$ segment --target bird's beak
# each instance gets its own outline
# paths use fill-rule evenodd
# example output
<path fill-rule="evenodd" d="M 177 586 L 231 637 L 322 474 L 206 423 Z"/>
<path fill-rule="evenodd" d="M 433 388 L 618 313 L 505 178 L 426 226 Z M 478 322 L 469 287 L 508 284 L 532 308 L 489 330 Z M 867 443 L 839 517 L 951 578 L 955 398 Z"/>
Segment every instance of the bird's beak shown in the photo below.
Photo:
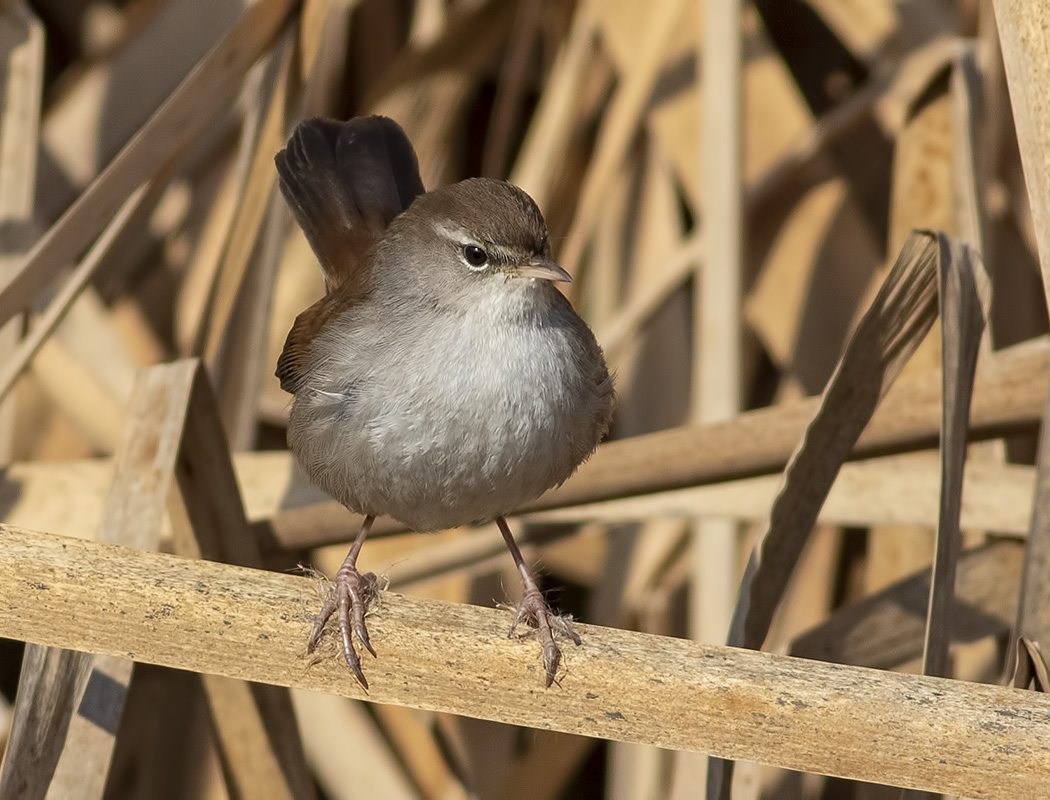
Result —
<path fill-rule="evenodd" d="M 572 277 L 563 268 L 553 261 L 540 257 L 534 257 L 524 265 L 516 267 L 510 270 L 511 274 L 517 277 L 531 278 L 556 282 L 572 282 Z"/>

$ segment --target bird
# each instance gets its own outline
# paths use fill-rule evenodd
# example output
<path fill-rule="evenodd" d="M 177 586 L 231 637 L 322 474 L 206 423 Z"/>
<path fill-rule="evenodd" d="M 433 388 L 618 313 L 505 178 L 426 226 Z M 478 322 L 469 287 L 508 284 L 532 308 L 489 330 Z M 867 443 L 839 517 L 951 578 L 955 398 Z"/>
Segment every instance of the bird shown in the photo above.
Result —
<path fill-rule="evenodd" d="M 551 611 L 507 524 L 506 515 L 568 479 L 607 434 L 614 408 L 614 383 L 595 335 L 554 284 L 572 279 L 553 259 L 547 226 L 536 203 L 525 191 L 501 179 L 471 178 L 426 192 L 412 143 L 397 122 L 383 116 L 363 116 L 344 121 L 316 118 L 300 122 L 275 160 L 280 190 L 319 262 L 326 294 L 296 317 L 276 366 L 281 387 L 293 395 L 286 438 L 299 467 L 316 486 L 365 519 L 313 625 L 306 649 L 314 651 L 329 620 L 336 613 L 345 662 L 365 690 L 368 685 L 353 638 L 375 658 L 364 615 L 377 592 L 375 575 L 359 573 L 356 561 L 376 517 L 387 515 L 416 531 L 425 532 L 496 521 L 523 582 L 524 592 L 509 635 L 525 622 L 540 643 L 547 688 L 555 681 L 563 657 L 556 638 L 582 643 L 567 618 Z"/>

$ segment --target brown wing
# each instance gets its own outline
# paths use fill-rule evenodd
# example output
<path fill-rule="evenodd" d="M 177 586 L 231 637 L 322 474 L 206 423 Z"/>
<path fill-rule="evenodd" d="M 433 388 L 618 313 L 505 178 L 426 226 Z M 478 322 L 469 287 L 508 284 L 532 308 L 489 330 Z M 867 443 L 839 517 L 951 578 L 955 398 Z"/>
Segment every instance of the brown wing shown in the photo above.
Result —
<path fill-rule="evenodd" d="M 360 281 L 364 256 L 394 218 L 424 191 L 414 150 L 405 133 L 396 123 L 384 116 L 357 117 L 346 122 L 312 118 L 298 125 L 287 145 L 275 158 L 281 190 L 320 263 L 329 293 L 344 284 Z"/>
<path fill-rule="evenodd" d="M 329 320 L 338 313 L 354 303 L 357 298 L 354 294 L 348 291 L 349 287 L 343 286 L 339 290 L 329 293 L 298 315 L 288 335 L 282 352 L 278 360 L 275 374 L 279 378 L 281 388 L 294 395 L 303 385 L 309 364 L 311 343 Z"/>
<path fill-rule="evenodd" d="M 309 363 L 310 345 L 327 321 L 368 291 L 369 277 L 364 261 L 368 252 L 396 216 L 424 191 L 414 150 L 403 130 L 389 118 L 373 116 L 343 122 L 321 119 L 306 120 L 297 127 L 288 144 L 275 158 L 281 190 L 319 261 L 328 294 L 298 316 L 289 334 L 275 371 L 283 389 L 294 394 L 302 386 Z"/>

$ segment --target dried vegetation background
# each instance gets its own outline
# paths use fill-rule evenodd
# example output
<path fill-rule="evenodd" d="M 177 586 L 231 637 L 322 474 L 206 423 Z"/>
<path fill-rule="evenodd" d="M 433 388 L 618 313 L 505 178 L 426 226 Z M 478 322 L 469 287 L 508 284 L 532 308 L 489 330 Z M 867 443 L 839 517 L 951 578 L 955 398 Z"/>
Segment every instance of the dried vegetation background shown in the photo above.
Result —
<path fill-rule="evenodd" d="M 1050 272 L 1050 17 L 1042 5 L 1005 0 L 717 0 L 398 0 L 2 0 L 0 29 L 0 514 L 0 746 L 6 746 L 1 796 L 166 797 L 687 798 L 708 797 L 899 797 L 880 783 L 976 797 L 1041 797 L 1050 783 L 1050 706 L 1042 644 L 1050 640 L 1050 488 L 1038 434 L 1050 381 L 1045 282 Z M 293 317 L 323 292 L 315 260 L 276 192 L 272 157 L 300 118 L 364 113 L 393 116 L 413 139 L 427 187 L 482 174 L 517 182 L 544 208 L 559 260 L 577 278 L 569 290 L 618 372 L 619 407 L 610 442 L 570 481 L 514 520 L 557 605 L 588 624 L 558 686 L 542 692 L 536 647 L 500 638 L 508 616 L 452 604 L 495 605 L 517 581 L 494 528 L 409 536 L 381 520 L 360 562 L 385 576 L 392 590 L 376 613 L 378 660 L 365 662 L 376 703 L 366 703 L 330 648 L 312 665 L 302 651 L 316 592 L 295 564 L 337 569 L 358 522 L 297 477 L 283 441 L 289 401 L 271 373 Z M 766 651 L 740 652 L 642 635 L 647 633 Z"/>

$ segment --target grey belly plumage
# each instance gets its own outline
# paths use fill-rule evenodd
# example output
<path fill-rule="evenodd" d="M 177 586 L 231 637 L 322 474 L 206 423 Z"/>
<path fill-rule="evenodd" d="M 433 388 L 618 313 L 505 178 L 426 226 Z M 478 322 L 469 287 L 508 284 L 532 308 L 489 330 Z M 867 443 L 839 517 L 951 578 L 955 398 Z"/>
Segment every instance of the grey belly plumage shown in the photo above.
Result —
<path fill-rule="evenodd" d="M 498 343 L 460 342 L 453 360 L 438 365 L 421 351 L 412 381 L 390 386 L 380 374 L 338 392 L 310 388 L 296 396 L 289 432 L 289 442 L 305 471 L 317 485 L 349 508 L 362 514 L 389 515 L 416 530 L 435 530 L 486 520 L 509 512 L 565 480 L 596 446 L 605 426 L 595 423 L 606 413 L 612 390 L 571 355 L 570 344 L 544 330 L 535 347 L 516 354 L 500 350 Z"/>

